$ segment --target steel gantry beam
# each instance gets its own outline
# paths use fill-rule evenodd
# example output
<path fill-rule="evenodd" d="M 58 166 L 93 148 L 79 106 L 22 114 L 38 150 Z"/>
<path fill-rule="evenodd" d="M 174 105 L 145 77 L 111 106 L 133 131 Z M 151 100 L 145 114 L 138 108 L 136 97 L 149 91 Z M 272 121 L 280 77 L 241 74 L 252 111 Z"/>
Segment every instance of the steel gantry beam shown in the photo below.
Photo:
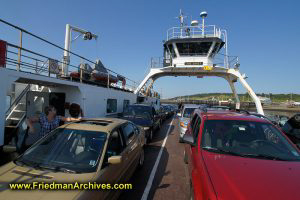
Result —
<path fill-rule="evenodd" d="M 253 100 L 255 104 L 258 113 L 264 115 L 264 112 L 260 100 L 245 79 L 245 76 L 241 75 L 238 68 L 227 68 L 215 66 L 211 69 L 207 70 L 201 67 L 200 68 L 192 67 L 182 67 L 174 68 L 176 67 L 155 68 L 151 68 L 150 71 L 134 92 L 134 93 L 138 94 L 150 78 L 154 81 L 160 77 L 169 76 L 198 76 L 196 77 L 214 76 L 224 78 L 229 84 L 232 91 L 236 100 L 236 108 L 239 109 L 240 107 L 240 101 L 234 85 L 235 81 L 239 80 Z"/>

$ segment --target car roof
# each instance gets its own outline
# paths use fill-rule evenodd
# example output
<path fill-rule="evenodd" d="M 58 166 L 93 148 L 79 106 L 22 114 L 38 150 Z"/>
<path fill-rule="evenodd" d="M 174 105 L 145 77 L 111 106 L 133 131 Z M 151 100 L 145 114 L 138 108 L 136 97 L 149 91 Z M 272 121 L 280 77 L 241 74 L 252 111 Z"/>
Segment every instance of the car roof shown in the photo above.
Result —
<path fill-rule="evenodd" d="M 129 121 L 127 120 L 116 118 L 85 118 L 81 120 L 81 121 L 73 123 L 66 124 L 59 127 L 59 128 L 74 129 L 78 130 L 95 131 L 103 132 L 107 133 L 112 131 L 112 130 L 118 126 L 127 122 Z"/>
<path fill-rule="evenodd" d="M 188 108 L 198 108 L 202 105 L 190 104 L 184 104 L 183 109 Z"/>
<path fill-rule="evenodd" d="M 268 120 L 261 118 L 255 116 L 247 113 L 234 111 L 230 110 L 207 110 L 206 112 L 201 110 L 202 109 L 196 109 L 195 112 L 196 113 L 201 116 L 207 120 L 239 120 L 250 121 L 261 122 L 265 122 L 270 123 Z"/>

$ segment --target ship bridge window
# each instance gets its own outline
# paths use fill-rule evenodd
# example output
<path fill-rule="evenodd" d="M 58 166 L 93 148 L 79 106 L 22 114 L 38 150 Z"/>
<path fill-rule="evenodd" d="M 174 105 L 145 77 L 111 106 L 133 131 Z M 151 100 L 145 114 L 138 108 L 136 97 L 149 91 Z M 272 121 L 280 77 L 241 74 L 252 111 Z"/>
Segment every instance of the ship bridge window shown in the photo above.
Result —
<path fill-rule="evenodd" d="M 107 99 L 107 113 L 116 113 L 117 111 L 117 99 Z"/>
<path fill-rule="evenodd" d="M 176 43 L 178 51 L 181 56 L 197 56 L 206 55 L 208 52 L 212 44 L 212 42 L 191 42 L 189 43 Z"/>
<path fill-rule="evenodd" d="M 169 44 L 168 47 L 169 53 L 171 54 L 172 58 L 176 58 L 176 53 L 175 52 L 172 44 Z"/>
<path fill-rule="evenodd" d="M 222 43 L 216 43 L 213 50 L 212 51 L 212 55 L 213 55 L 219 51 L 220 49 L 220 44 Z"/>

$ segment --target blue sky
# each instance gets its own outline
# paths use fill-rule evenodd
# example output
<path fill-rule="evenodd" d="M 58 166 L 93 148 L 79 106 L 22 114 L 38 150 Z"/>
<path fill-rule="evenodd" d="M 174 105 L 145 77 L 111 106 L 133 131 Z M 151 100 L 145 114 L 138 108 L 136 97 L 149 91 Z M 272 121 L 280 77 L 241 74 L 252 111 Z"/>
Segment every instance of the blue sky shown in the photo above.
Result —
<path fill-rule="evenodd" d="M 154 0 L 148 1 L 144 0 L 76 1 L 38 1 L 29 0 L 25 1 L 2 1 L 0 18 L 24 28 L 59 45 L 64 46 L 65 23 L 68 23 L 91 31 L 99 35 L 98 42 L 77 40 L 72 45 L 71 50 L 93 60 L 99 57 L 107 67 L 136 81 L 141 81 L 149 70 L 151 57 L 157 57 L 162 55 L 162 42 L 166 37 L 166 29 L 178 25 L 178 20 L 174 18 L 178 16 L 180 7 L 188 15 L 199 20 L 199 13 L 205 9 L 208 13 L 207 24 L 214 24 L 227 29 L 229 42 L 229 54 L 239 56 L 241 65 L 240 70 L 248 76 L 247 80 L 255 92 L 274 93 L 300 93 L 299 81 L 300 69 L 300 57 L 299 53 L 300 39 L 300 11 L 299 13 L 300 2 L 296 0 L 277 1 L 271 0 L 253 0 L 249 1 L 233 0 L 197 0 Z M 160 93 L 161 89 L 163 98 L 176 96 L 207 92 L 230 92 L 230 87 L 225 81 L 219 78 L 209 78 L 199 79 L 192 77 L 164 77 L 156 81 L 154 86 Z M 29 39 L 24 36 L 24 47 L 33 49 L 58 59 L 62 59 L 62 52 L 42 46 L 39 42 Z M 18 33 L 0 24 L 0 39 L 7 40 L 12 43 L 18 43 Z M 237 84 L 238 92 L 242 93 L 246 92 L 242 86 Z"/>

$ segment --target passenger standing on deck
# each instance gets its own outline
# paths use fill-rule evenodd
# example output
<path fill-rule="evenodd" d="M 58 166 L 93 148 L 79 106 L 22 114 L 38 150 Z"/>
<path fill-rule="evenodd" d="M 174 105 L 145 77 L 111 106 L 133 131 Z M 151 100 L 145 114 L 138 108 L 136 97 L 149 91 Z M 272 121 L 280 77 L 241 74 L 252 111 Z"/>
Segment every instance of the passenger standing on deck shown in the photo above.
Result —
<path fill-rule="evenodd" d="M 43 137 L 53 130 L 59 126 L 60 121 L 67 122 L 80 121 L 81 117 L 77 118 L 58 116 L 56 114 L 56 108 L 53 106 L 51 105 L 47 106 L 46 106 L 44 110 L 44 113 L 41 114 L 40 117 L 34 117 L 27 119 L 27 123 L 29 127 L 29 132 L 33 133 L 34 131 L 33 123 L 40 123 L 41 127 L 41 129 L 39 135 L 41 137 Z"/>

